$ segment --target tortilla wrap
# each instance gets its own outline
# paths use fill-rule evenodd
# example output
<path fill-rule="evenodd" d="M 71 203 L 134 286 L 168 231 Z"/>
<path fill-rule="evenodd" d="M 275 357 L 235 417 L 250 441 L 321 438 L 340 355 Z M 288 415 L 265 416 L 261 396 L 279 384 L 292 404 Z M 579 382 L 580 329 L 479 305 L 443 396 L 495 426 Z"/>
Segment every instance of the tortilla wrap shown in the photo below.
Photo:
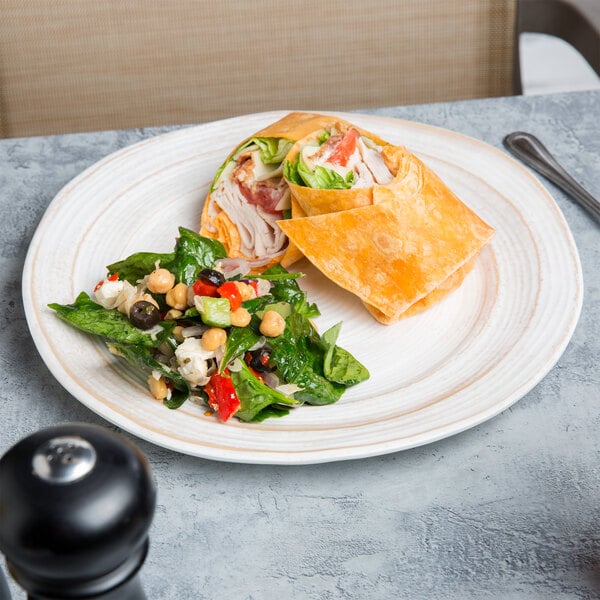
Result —
<path fill-rule="evenodd" d="M 300 253 L 288 244 L 288 240 L 275 223 L 282 216 L 267 212 L 249 203 L 239 191 L 234 189 L 227 202 L 221 191 L 216 189 L 218 181 L 223 175 L 223 169 L 247 143 L 256 138 L 274 138 L 287 140 L 291 143 L 308 135 L 315 130 L 320 130 L 340 120 L 336 117 L 310 113 L 292 112 L 241 142 L 230 154 L 217 174 L 205 201 L 201 217 L 200 235 L 221 240 L 229 257 L 242 258 L 249 261 L 254 271 L 261 271 L 273 264 L 281 262 L 287 266 L 301 257 Z M 291 217 L 301 216 L 304 214 L 297 202 L 291 201 Z M 235 202 L 230 202 L 232 194 Z"/>
<path fill-rule="evenodd" d="M 344 210 L 310 215 L 311 207 L 305 205 L 307 194 L 298 202 L 309 216 L 279 222 L 281 229 L 308 259 L 332 281 L 361 298 L 373 316 L 382 323 L 389 324 L 434 304 L 459 286 L 481 249 L 493 235 L 495 231 L 455 196 L 440 178 L 415 156 L 402 147 L 385 146 L 383 151 L 386 162 L 396 174 L 392 183 L 371 187 L 371 205 L 362 205 L 362 196 L 356 195 L 358 206 Z"/>

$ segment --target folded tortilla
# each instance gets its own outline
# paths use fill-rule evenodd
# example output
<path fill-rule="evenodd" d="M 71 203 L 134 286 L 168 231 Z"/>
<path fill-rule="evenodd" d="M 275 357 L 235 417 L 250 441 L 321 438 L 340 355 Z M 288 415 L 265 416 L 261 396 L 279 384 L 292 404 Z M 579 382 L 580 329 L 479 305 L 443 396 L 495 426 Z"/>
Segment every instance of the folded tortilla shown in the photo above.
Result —
<path fill-rule="evenodd" d="M 397 321 L 420 313 L 439 302 L 448 295 L 462 285 L 465 277 L 474 267 L 476 262 L 476 255 L 461 267 L 453 273 L 437 287 L 412 305 L 398 317 L 390 317 L 374 307 L 363 301 L 363 304 L 375 319 L 382 323 L 387 325 L 392 324 Z"/>
<path fill-rule="evenodd" d="M 279 222 L 281 229 L 308 259 L 332 281 L 361 298 L 371 314 L 382 323 L 388 324 L 433 305 L 459 286 L 482 248 L 493 235 L 494 230 L 459 199 L 432 170 L 404 148 L 387 145 L 381 150 L 395 178 L 390 184 L 373 186 L 369 191 L 371 204 L 364 204 L 364 190 L 341 190 L 345 197 L 342 210 L 318 213 L 324 204 L 335 209 L 333 199 L 311 205 L 315 191 L 301 186 L 292 187 L 292 192 L 308 216 Z M 353 197 L 357 206 L 350 209 Z"/>
<path fill-rule="evenodd" d="M 291 199 L 287 183 L 282 179 L 283 156 L 276 162 L 265 166 L 261 165 L 260 174 L 255 178 L 256 171 L 235 172 L 235 168 L 246 158 L 247 146 L 257 139 L 270 139 L 277 145 L 278 141 L 289 142 L 289 147 L 297 140 L 305 137 L 315 130 L 321 130 L 339 119 L 329 116 L 311 113 L 293 112 L 264 128 L 242 142 L 233 150 L 217 173 L 205 202 L 201 218 L 200 235 L 220 240 L 226 248 L 228 256 L 247 260 L 255 272 L 280 262 L 287 266 L 302 256 L 289 242 L 277 223 L 286 213 L 294 217 L 304 214 L 297 202 Z"/>

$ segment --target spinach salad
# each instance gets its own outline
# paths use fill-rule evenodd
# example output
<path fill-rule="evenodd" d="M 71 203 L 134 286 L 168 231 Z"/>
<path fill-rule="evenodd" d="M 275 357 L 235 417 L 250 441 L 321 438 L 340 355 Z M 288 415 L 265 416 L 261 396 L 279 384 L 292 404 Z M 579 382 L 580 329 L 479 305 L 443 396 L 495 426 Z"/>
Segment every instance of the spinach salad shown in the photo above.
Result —
<path fill-rule="evenodd" d="M 258 274 L 249 274 L 249 265 L 241 259 L 228 258 L 222 243 L 181 227 L 174 250 L 169 253 L 138 252 L 107 267 L 108 275 L 97 284 L 92 296 L 82 291 L 71 305 L 49 304 L 57 316 L 72 326 L 103 339 L 110 352 L 138 368 L 146 376 L 150 394 L 170 409 L 176 409 L 189 399 L 207 405 L 222 422 L 233 416 L 244 422 L 255 422 L 288 414 L 290 409 L 302 405 L 324 405 L 336 402 L 347 388 L 369 378 L 368 370 L 348 352 L 336 344 L 341 322 L 319 335 L 311 319 L 321 314 L 297 283 L 300 273 L 291 273 L 278 264 Z"/>

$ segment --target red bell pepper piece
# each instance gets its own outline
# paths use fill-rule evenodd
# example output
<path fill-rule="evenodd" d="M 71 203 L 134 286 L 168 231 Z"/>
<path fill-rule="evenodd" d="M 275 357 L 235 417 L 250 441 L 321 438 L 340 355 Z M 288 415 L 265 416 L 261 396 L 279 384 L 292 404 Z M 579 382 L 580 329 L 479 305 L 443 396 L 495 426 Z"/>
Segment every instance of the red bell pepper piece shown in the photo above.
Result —
<path fill-rule="evenodd" d="M 233 281 L 228 281 L 221 285 L 217 290 L 218 293 L 221 297 L 229 299 L 231 312 L 237 310 L 241 305 L 243 300 L 240 291 Z"/>
<path fill-rule="evenodd" d="M 232 378 L 225 374 L 214 373 L 211 377 L 208 383 L 204 388 L 208 396 L 208 404 L 216 412 L 219 419 L 223 422 L 227 421 L 241 406 L 231 379 Z"/>
<path fill-rule="evenodd" d="M 199 296 L 218 297 L 217 286 L 211 284 L 205 281 L 199 279 L 195 281 L 192 285 L 193 290 L 194 294 Z"/>

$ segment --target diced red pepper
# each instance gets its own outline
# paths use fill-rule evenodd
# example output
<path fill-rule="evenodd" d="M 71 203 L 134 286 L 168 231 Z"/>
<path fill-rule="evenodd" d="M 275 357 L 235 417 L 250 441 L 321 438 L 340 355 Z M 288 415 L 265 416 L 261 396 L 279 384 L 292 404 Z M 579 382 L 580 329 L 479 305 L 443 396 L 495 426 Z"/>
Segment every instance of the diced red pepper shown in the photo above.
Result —
<path fill-rule="evenodd" d="M 217 289 L 219 295 L 224 298 L 228 299 L 230 303 L 230 307 L 231 311 L 237 310 L 241 305 L 243 300 L 240 292 L 238 288 L 233 281 L 227 281 Z"/>
<path fill-rule="evenodd" d="M 250 285 L 255 291 L 257 298 L 259 294 L 259 284 L 258 280 L 254 279 L 248 281 L 248 285 Z"/>
<path fill-rule="evenodd" d="M 218 296 L 217 286 L 213 285 L 209 283 L 199 279 L 192 284 L 193 291 L 195 295 L 201 296 L 216 297 Z"/>
<path fill-rule="evenodd" d="M 211 377 L 208 383 L 204 388 L 208 396 L 208 405 L 217 412 L 218 419 L 225 423 L 241 406 L 231 379 L 227 374 L 214 373 Z"/>
<path fill-rule="evenodd" d="M 355 128 L 350 128 L 344 135 L 340 141 L 333 150 L 327 161 L 333 164 L 337 164 L 345 167 L 350 157 L 356 149 L 357 142 L 360 136 L 359 132 Z"/>
<path fill-rule="evenodd" d="M 106 280 L 111 281 L 117 281 L 118 279 L 118 271 L 107 277 Z M 94 288 L 94 292 L 95 292 L 103 285 L 105 280 L 100 280 L 96 285 Z"/>

